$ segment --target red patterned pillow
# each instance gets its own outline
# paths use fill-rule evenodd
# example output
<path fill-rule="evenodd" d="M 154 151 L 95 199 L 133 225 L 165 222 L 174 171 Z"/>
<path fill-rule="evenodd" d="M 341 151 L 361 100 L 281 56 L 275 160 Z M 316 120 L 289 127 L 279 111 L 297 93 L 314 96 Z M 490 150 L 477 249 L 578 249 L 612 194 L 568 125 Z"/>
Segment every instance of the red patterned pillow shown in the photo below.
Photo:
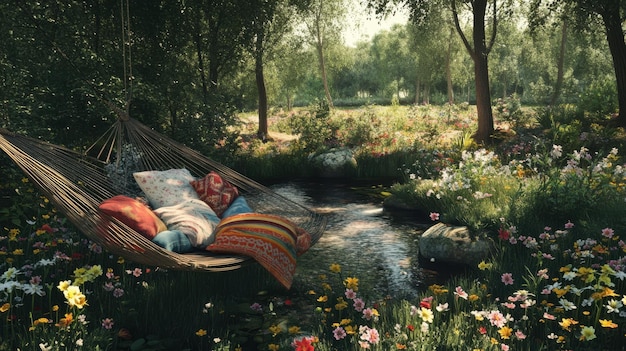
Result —
<path fill-rule="evenodd" d="M 274 276 L 280 283 L 288 289 L 291 287 L 296 268 L 297 253 L 296 248 L 299 228 L 289 220 L 278 216 L 254 213 L 245 213 L 231 216 L 222 220 L 215 230 L 215 242 L 205 248 L 209 251 L 219 253 L 240 254 L 252 257 Z"/>
<path fill-rule="evenodd" d="M 119 195 L 105 200 L 99 205 L 99 210 L 103 213 L 117 219 L 128 226 L 149 239 L 153 238 L 160 232 L 167 230 L 166 225 L 154 214 L 152 210 L 138 200 L 123 195 Z"/>
<path fill-rule="evenodd" d="M 207 203 L 214 211 L 218 217 L 222 217 L 223 212 L 225 211 L 239 194 L 238 189 L 227 181 L 222 179 L 220 175 L 215 172 L 211 172 L 203 178 L 189 182 L 193 187 L 201 200 Z"/>

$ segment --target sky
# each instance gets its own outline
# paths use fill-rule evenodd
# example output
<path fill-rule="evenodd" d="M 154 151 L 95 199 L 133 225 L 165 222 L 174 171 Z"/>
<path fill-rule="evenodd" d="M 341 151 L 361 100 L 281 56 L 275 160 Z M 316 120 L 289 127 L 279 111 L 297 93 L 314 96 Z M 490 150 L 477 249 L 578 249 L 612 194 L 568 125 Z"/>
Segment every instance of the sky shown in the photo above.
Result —
<path fill-rule="evenodd" d="M 374 15 L 368 15 L 367 11 L 363 6 L 363 10 L 354 10 L 358 14 L 350 15 L 351 19 L 354 19 L 354 22 L 349 24 L 345 30 L 343 35 L 346 45 L 353 47 L 356 47 L 356 43 L 364 40 L 369 41 L 373 36 L 381 31 L 390 29 L 395 24 L 405 24 L 408 19 L 408 13 L 399 11 L 394 16 L 390 16 L 384 19 L 380 20 Z"/>

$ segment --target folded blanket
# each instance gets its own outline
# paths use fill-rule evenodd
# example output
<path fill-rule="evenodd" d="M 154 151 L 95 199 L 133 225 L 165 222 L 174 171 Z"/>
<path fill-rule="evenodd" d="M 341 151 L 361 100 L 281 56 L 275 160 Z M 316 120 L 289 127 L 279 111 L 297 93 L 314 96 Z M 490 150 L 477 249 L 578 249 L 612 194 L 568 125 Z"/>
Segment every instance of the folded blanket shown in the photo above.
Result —
<path fill-rule="evenodd" d="M 287 219 L 279 216 L 255 213 L 245 213 L 231 216 L 223 219 L 215 229 L 215 241 L 206 247 L 207 251 L 219 253 L 230 253 L 246 255 L 253 258 L 266 269 L 284 286 L 289 289 L 291 287 L 296 268 L 296 261 L 298 253 L 297 242 L 310 243 L 310 235 Z"/>

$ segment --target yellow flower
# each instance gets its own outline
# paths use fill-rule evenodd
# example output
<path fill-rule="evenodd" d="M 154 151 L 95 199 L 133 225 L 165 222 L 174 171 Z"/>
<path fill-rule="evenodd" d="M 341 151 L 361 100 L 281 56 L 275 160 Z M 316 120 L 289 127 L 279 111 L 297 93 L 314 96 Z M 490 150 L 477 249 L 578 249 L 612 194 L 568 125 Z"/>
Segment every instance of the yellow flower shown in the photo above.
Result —
<path fill-rule="evenodd" d="M 195 332 L 196 335 L 200 337 L 206 336 L 208 332 L 207 331 L 203 329 L 199 329 L 199 330 Z"/>
<path fill-rule="evenodd" d="M 448 291 L 444 286 L 436 284 L 432 284 L 434 285 L 429 286 L 429 288 L 435 295 L 439 295 L 447 293 Z"/>
<path fill-rule="evenodd" d="M 64 292 L 65 291 L 70 287 L 71 283 L 71 281 L 69 280 L 64 280 L 66 281 L 61 281 L 57 287 L 60 291 Z"/>
<path fill-rule="evenodd" d="M 612 322 L 612 320 L 610 320 L 600 319 L 599 321 L 602 327 L 607 328 L 617 328 L 618 326 L 617 324 Z"/>
<path fill-rule="evenodd" d="M 277 325 L 272 325 L 269 327 L 269 331 L 273 334 L 271 335 L 275 336 L 281 332 L 281 327 Z"/>
<path fill-rule="evenodd" d="M 272 344 L 268 344 L 268 350 L 271 351 L 279 351 L 280 349 L 280 345 L 271 343 Z"/>
<path fill-rule="evenodd" d="M 119 264 L 123 264 L 125 262 L 123 257 L 118 257 L 117 263 Z"/>
<path fill-rule="evenodd" d="M 340 321 L 340 325 L 343 326 L 350 324 L 353 321 L 350 319 L 343 319 Z"/>
<path fill-rule="evenodd" d="M 2 313 L 6 312 L 11 308 L 11 304 L 7 302 L 8 303 L 4 303 L 1 307 L 0 305 L 0 312 Z"/>
<path fill-rule="evenodd" d="M 57 305 L 55 305 L 52 307 L 52 311 L 55 312 L 59 310 L 59 306 Z"/>
<path fill-rule="evenodd" d="M 24 177 L 21 179 L 22 183 L 28 183 L 29 181 L 30 180 L 26 177 Z"/>
<path fill-rule="evenodd" d="M 323 290 L 330 291 L 332 291 L 332 287 L 331 285 L 327 283 L 323 283 L 322 286 Z"/>
<path fill-rule="evenodd" d="M 579 323 L 575 320 L 571 318 L 563 318 L 559 324 L 564 330 L 571 331 L 571 326 L 578 324 Z"/>
<path fill-rule="evenodd" d="M 8 233 L 9 241 L 17 241 L 17 239 L 16 237 L 20 234 L 20 230 L 16 228 L 12 228 L 14 229 L 10 229 Z"/>
<path fill-rule="evenodd" d="M 55 326 L 62 328 L 68 327 L 72 322 L 73 321 L 73 317 L 72 313 L 67 313 L 69 314 L 65 314 L 65 318 L 61 318 L 59 321 Z"/>
<path fill-rule="evenodd" d="M 616 297 L 620 295 L 618 294 L 616 294 L 614 290 L 607 287 L 605 287 L 602 292 L 602 296 L 605 297 Z"/>
<path fill-rule="evenodd" d="M 558 288 L 553 288 L 553 290 L 552 290 L 557 296 L 557 298 L 560 298 L 564 296 L 570 290 L 570 286 L 566 286 L 566 287 L 562 289 Z"/>
<path fill-rule="evenodd" d="M 11 253 L 16 256 L 20 256 L 24 254 L 23 249 L 16 249 Z"/>
<path fill-rule="evenodd" d="M 481 270 L 490 270 L 492 268 L 493 264 L 491 263 L 487 263 L 483 260 L 478 264 L 478 268 Z"/>
<path fill-rule="evenodd" d="M 354 326 L 348 325 L 344 327 L 346 334 L 351 335 L 355 335 L 357 332 L 357 328 Z"/>
<path fill-rule="evenodd" d="M 289 334 L 298 334 L 300 332 L 301 328 L 297 326 L 290 326 L 288 330 Z"/>
<path fill-rule="evenodd" d="M 594 276 L 595 270 L 594 269 L 585 267 L 579 267 L 578 270 L 577 274 L 585 283 L 589 283 L 595 280 L 595 274 Z"/>
<path fill-rule="evenodd" d="M 50 217 L 50 215 L 48 214 L 43 214 L 42 217 L 44 220 L 48 220 Z"/>
<path fill-rule="evenodd" d="M 358 289 L 358 287 L 359 279 L 354 277 L 347 277 L 344 282 L 347 289 L 351 289 L 355 291 L 359 290 Z"/>
<path fill-rule="evenodd" d="M 479 298 L 479 296 L 475 294 L 470 294 L 468 297 L 468 299 L 470 302 L 477 301 Z"/>
<path fill-rule="evenodd" d="M 498 334 L 499 333 L 501 338 L 504 339 L 509 339 L 512 334 L 513 329 L 507 326 L 504 326 L 498 330 Z"/>
<path fill-rule="evenodd" d="M 610 279 L 609 274 L 601 274 L 599 278 L 598 279 L 598 283 L 601 283 L 606 286 L 614 286 L 614 285 L 611 281 L 611 277 Z"/>
<path fill-rule="evenodd" d="M 498 340 L 492 337 L 490 339 L 490 343 L 493 345 L 497 345 L 499 344 Z"/>
<path fill-rule="evenodd" d="M 348 303 L 342 298 L 344 297 L 339 297 L 337 298 L 337 302 L 335 305 L 335 309 L 340 311 L 348 307 Z"/>
<path fill-rule="evenodd" d="M 330 265 L 330 271 L 334 273 L 340 273 L 341 271 L 341 266 L 338 264 L 334 263 Z"/>
<path fill-rule="evenodd" d="M 322 295 L 324 296 L 320 296 L 317 300 L 317 302 L 319 302 L 324 303 L 328 301 L 328 296 L 326 295 Z"/>

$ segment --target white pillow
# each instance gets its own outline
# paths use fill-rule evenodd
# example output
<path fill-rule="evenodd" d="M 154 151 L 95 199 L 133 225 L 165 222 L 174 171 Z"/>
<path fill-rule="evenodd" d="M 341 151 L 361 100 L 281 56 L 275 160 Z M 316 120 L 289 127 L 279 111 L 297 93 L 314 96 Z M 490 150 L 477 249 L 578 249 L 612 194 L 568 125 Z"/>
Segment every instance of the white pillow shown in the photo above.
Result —
<path fill-rule="evenodd" d="M 187 169 L 172 169 L 164 171 L 151 171 L 137 172 L 133 174 L 136 181 L 141 189 L 145 194 L 152 207 L 156 209 L 165 206 L 170 206 L 189 199 L 198 199 L 198 195 L 190 184 L 191 181 L 195 179 Z"/>
<path fill-rule="evenodd" d="M 210 206 L 203 201 L 198 199 L 190 199 L 176 205 L 158 208 L 154 211 L 161 219 L 171 231 L 177 230 L 183 232 L 189 239 L 194 247 L 204 248 L 214 242 L 214 230 L 220 220 Z"/>

